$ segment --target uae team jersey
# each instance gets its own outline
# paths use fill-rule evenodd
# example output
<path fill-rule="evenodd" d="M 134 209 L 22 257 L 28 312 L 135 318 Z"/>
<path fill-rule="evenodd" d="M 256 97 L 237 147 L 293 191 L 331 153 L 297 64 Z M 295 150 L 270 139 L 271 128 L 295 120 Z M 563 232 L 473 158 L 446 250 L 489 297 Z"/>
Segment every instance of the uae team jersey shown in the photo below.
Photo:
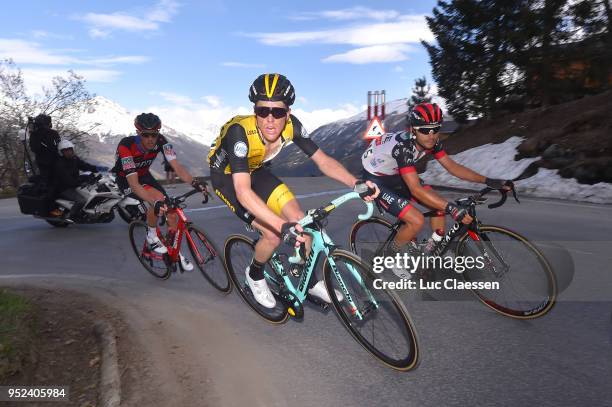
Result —
<path fill-rule="evenodd" d="M 129 136 L 122 139 L 119 143 L 116 153 L 116 161 L 112 171 L 121 177 L 126 177 L 135 173 L 140 177 L 149 173 L 149 169 L 160 151 L 168 162 L 176 159 L 176 155 L 172 146 L 164 136 L 160 134 L 158 137 L 157 143 L 152 150 L 146 151 L 137 141 L 137 136 Z"/>
<path fill-rule="evenodd" d="M 416 162 L 429 154 L 433 154 L 434 158 L 439 159 L 447 154 L 446 153 L 439 139 L 432 149 L 420 151 L 418 150 L 415 138 L 409 132 L 388 133 L 380 137 L 380 139 L 372 141 L 362 156 L 362 164 L 364 169 L 369 173 L 376 176 L 386 176 L 402 174 L 410 172 L 416 172 Z"/>

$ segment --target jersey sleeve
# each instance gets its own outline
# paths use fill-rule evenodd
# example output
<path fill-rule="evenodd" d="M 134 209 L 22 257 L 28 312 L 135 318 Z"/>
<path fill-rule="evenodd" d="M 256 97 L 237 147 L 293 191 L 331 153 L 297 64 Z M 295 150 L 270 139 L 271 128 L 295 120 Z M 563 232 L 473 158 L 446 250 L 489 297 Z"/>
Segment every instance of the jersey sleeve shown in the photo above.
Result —
<path fill-rule="evenodd" d="M 126 177 L 137 172 L 133 156 L 131 150 L 128 146 L 123 143 L 120 143 L 117 149 L 117 156 L 121 166 L 121 170 L 124 172 Z"/>
<path fill-rule="evenodd" d="M 447 155 L 440 140 L 438 140 L 435 145 L 433 149 L 432 148 L 432 153 L 435 159 L 439 159 Z"/>
<path fill-rule="evenodd" d="M 309 157 L 310 157 L 319 150 L 318 146 L 310 137 L 308 133 L 302 124 L 295 116 L 291 115 L 291 120 L 293 124 L 293 142 Z"/>
<path fill-rule="evenodd" d="M 416 172 L 416 168 L 415 163 L 410 150 L 404 143 L 397 143 L 393 148 L 392 153 L 392 157 L 396 160 L 398 168 L 399 173 L 402 175 L 407 173 Z"/>
<path fill-rule="evenodd" d="M 243 127 L 238 124 L 233 124 L 228 128 L 226 135 L 223 139 L 223 144 L 224 150 L 228 153 L 228 157 L 231 170 L 231 173 L 248 173 L 249 171 L 248 157 L 249 147 L 247 136 Z"/>
<path fill-rule="evenodd" d="M 158 140 L 158 144 L 163 155 L 166 161 L 169 162 L 177 159 L 176 154 L 173 148 L 173 145 L 169 142 L 167 138 L 162 135 L 160 135 Z"/>

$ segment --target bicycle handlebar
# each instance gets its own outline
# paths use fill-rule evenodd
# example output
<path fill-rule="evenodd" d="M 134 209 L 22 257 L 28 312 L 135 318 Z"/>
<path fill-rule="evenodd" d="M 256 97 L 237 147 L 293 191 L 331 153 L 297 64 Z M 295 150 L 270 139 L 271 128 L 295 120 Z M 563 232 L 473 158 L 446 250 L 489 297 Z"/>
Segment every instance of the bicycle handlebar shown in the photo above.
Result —
<path fill-rule="evenodd" d="M 496 202 L 488 205 L 488 209 L 492 209 L 500 207 L 506 203 L 508 191 L 503 189 L 495 189 L 488 187 L 486 187 L 477 194 L 471 197 L 470 198 L 472 202 L 476 202 L 487 194 L 492 191 L 499 191 L 502 197 Z M 512 188 L 511 190 L 514 198 L 518 204 L 520 203 L 515 188 Z"/>
<path fill-rule="evenodd" d="M 299 221 L 297 223 L 303 227 L 325 218 L 333 211 L 344 204 L 354 199 L 358 199 L 364 203 L 367 208 L 366 212 L 358 215 L 359 220 L 364 220 L 369 219 L 372 215 L 374 206 L 373 202 L 365 202 L 360 195 L 367 196 L 374 192 L 370 190 L 361 194 L 354 192 L 349 192 L 335 199 L 325 206 L 308 211 L 307 215 Z M 301 244 L 296 250 L 295 254 L 289 258 L 289 262 L 293 264 L 301 263 L 302 257 L 300 252 Z"/>

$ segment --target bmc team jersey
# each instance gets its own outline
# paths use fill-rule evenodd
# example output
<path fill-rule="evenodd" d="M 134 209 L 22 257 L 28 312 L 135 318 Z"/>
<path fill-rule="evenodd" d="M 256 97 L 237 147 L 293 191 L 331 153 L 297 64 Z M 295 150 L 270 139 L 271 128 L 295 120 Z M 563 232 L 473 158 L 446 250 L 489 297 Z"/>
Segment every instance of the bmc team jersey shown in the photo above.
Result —
<path fill-rule="evenodd" d="M 265 149 L 264 140 L 256 125 L 256 115 L 236 116 L 223 125 L 219 135 L 211 147 L 208 157 L 211 172 L 215 170 L 227 174 L 252 172 L 262 167 L 264 163 Z M 299 120 L 291 114 L 281 135 L 281 145 L 273 155 L 265 160 L 267 162 L 274 158 L 284 146 L 293 142 L 306 154 L 310 157 L 318 150 L 318 146 L 311 140 Z"/>
<path fill-rule="evenodd" d="M 409 132 L 387 133 L 379 139 L 372 141 L 362 156 L 362 164 L 364 169 L 369 173 L 376 176 L 384 176 L 401 175 L 410 172 L 416 172 L 416 162 L 429 154 L 433 154 L 436 159 L 446 156 L 446 154 L 439 139 L 431 150 L 418 151 L 417 147 L 416 140 Z"/>
<path fill-rule="evenodd" d="M 126 177 L 131 174 L 136 173 L 141 177 L 149 173 L 149 168 L 160 151 L 168 162 L 177 159 L 172 146 L 164 136 L 160 134 L 158 137 L 157 143 L 152 150 L 146 151 L 137 141 L 137 136 L 129 136 L 122 139 L 119 143 L 116 153 L 116 162 L 112 170 L 115 173 L 120 177 Z"/>

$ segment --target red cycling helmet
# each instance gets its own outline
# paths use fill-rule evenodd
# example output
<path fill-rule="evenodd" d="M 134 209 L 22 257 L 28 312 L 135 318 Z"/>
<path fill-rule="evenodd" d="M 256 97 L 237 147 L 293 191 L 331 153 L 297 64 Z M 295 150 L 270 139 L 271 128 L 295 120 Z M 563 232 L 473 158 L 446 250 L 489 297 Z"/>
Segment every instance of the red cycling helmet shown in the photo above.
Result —
<path fill-rule="evenodd" d="M 442 111 L 439 106 L 435 103 L 422 103 L 413 107 L 410 112 L 409 119 L 411 127 L 430 126 L 441 126 L 443 121 L 443 115 Z"/>

